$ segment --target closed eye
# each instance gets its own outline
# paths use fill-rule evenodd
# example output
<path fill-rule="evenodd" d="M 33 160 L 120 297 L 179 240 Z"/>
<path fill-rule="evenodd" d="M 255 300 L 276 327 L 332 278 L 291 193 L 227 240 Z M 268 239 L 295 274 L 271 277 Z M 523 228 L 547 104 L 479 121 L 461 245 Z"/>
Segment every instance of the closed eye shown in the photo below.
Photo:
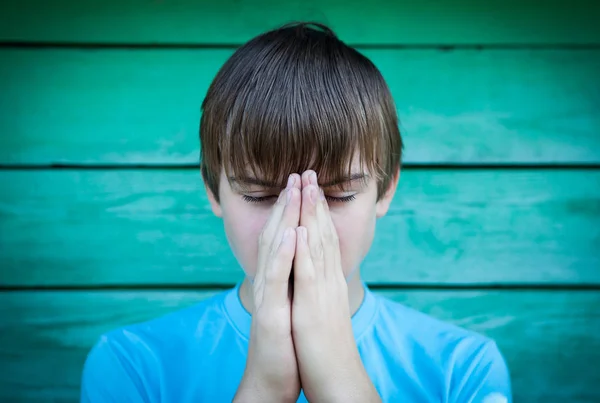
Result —
<path fill-rule="evenodd" d="M 257 197 L 245 195 L 242 195 L 244 200 L 249 203 L 261 203 L 266 202 L 271 199 L 276 200 L 278 196 L 274 195 Z M 356 196 L 352 195 L 341 197 L 325 196 L 328 202 L 341 203 L 351 202 L 351 201 L 355 200 Z"/>

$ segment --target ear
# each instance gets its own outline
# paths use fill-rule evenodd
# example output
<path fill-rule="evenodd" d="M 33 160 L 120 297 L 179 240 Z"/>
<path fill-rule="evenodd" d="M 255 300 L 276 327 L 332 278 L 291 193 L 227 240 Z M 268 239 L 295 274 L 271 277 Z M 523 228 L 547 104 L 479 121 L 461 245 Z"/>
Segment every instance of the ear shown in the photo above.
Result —
<path fill-rule="evenodd" d="M 216 216 L 221 218 L 222 216 L 222 210 L 220 204 L 212 191 L 205 183 L 205 190 L 207 194 L 211 207 L 212 210 L 215 215 Z"/>
<path fill-rule="evenodd" d="M 376 204 L 376 215 L 378 219 L 386 215 L 390 205 L 395 193 L 399 181 L 400 175 L 400 168 L 399 166 L 396 172 L 389 184 L 387 189 L 384 194 Z"/>

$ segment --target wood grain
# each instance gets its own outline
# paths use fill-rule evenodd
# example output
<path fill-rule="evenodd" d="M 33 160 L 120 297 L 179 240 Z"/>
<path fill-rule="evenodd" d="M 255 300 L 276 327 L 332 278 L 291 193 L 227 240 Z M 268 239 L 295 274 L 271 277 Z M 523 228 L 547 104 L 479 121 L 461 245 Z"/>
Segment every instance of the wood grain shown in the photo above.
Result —
<path fill-rule="evenodd" d="M 392 290 L 378 293 L 437 317 L 488 335 L 496 340 L 508 363 L 513 384 L 515 402 L 593 402 L 600 400 L 600 374 L 596 365 L 600 357 L 600 340 L 596 335 L 600 325 L 600 292 L 492 291 L 409 291 Z M 77 401 L 81 369 L 87 352 L 100 334 L 113 328 L 148 319 L 194 303 L 215 294 L 213 292 L 18 292 L 0 293 L 0 313 L 3 319 L 0 324 L 0 400 L 32 402 Z"/>
<path fill-rule="evenodd" d="M 69 286 L 231 284 L 241 279 L 242 273 L 228 246 L 220 219 L 212 215 L 199 173 L 195 170 L 56 170 L 52 171 L 0 171 L 0 263 L 0 284 L 7 286 Z M 378 222 L 375 240 L 362 268 L 363 278 L 372 283 L 464 285 L 524 284 L 535 285 L 569 284 L 576 285 L 600 284 L 600 170 L 408 170 L 402 174 L 399 186 L 388 215 Z"/>
<path fill-rule="evenodd" d="M 241 43 L 262 32 L 290 21 L 309 19 L 330 24 L 345 41 L 363 44 L 544 44 L 600 44 L 600 32 L 597 28 L 597 22 L 600 18 L 600 8 L 595 0 L 546 0 L 542 6 L 537 0 L 490 0 L 484 3 L 473 0 L 446 0 L 399 1 L 373 0 L 367 8 L 360 0 L 294 0 L 283 2 L 271 0 L 248 1 L 224 0 L 217 2 L 185 0 L 169 1 L 113 0 L 106 1 L 90 0 L 71 1 L 67 0 L 7 0 L 0 3 L 0 39 L 18 41 L 90 43 L 195 44 Z"/>
<path fill-rule="evenodd" d="M 201 103 L 211 80 L 233 50 L 229 49 L 147 50 L 0 49 L 0 106 L 3 111 L 0 120 L 0 164 L 40 164 L 63 163 L 104 164 L 194 164 L 199 158 L 198 129 Z M 600 163 L 600 114 L 599 93 L 600 50 L 469 50 L 443 51 L 423 49 L 370 49 L 362 51 L 375 62 L 388 82 L 396 102 L 406 146 L 404 158 L 407 163 L 505 164 Z"/>

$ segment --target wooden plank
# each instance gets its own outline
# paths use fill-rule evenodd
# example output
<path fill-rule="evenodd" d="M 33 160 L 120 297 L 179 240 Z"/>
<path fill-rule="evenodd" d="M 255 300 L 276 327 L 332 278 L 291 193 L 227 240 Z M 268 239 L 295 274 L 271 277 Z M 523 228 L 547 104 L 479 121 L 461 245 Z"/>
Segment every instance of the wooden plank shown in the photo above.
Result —
<path fill-rule="evenodd" d="M 250 1 L 225 0 L 211 3 L 188 0 L 169 1 L 117 0 L 108 1 L 88 0 L 83 1 L 55 0 L 50 2 L 42 0 L 8 0 L 0 4 L 0 40 L 91 43 L 135 43 L 156 44 L 241 43 L 262 32 L 290 21 L 308 19 L 330 24 L 342 38 L 352 43 L 371 44 L 549 44 L 587 44 L 600 42 L 600 32 L 597 28 L 597 22 L 600 18 L 600 9 L 594 0 L 548 0 L 542 5 L 535 0 L 491 0 L 483 3 L 472 0 L 456 0 L 440 2 L 435 0 L 411 1 L 399 1 L 373 0 L 367 8 L 360 0 L 294 0 L 283 2 L 271 0 Z"/>
<path fill-rule="evenodd" d="M 69 286 L 163 284 L 188 285 L 196 283 L 231 284 L 241 278 L 242 273 L 229 248 L 220 220 L 212 215 L 198 171 L 168 170 L 54 171 L 8 171 L 0 172 L 0 254 L 0 284 L 11 286 Z M 375 240 L 362 268 L 365 280 L 380 283 L 453 284 L 600 284 L 600 170 L 537 171 L 408 170 L 402 174 L 400 185 L 387 217 L 379 221 Z"/>
<path fill-rule="evenodd" d="M 77 402 L 82 366 L 87 352 L 100 334 L 113 327 L 144 320 L 160 315 L 211 296 L 216 292 L 198 292 L 21 292 L 0 293 L 0 312 L 3 318 L 0 325 L 0 401 L 45 402 Z"/>
<path fill-rule="evenodd" d="M 0 49 L 0 106 L 4 112 L 0 118 L 0 164 L 96 163 L 157 164 L 197 163 L 199 153 L 198 128 L 201 102 L 213 77 L 233 50 L 221 49 L 156 50 Z M 597 74 L 600 69 L 600 50 L 459 50 L 447 52 L 424 49 L 372 49 L 364 51 L 379 67 L 387 80 L 395 98 L 406 143 L 405 160 L 409 163 L 600 163 L 600 119 L 598 100 L 600 85 Z"/>
<path fill-rule="evenodd" d="M 600 291 L 575 292 L 571 291 L 395 291 L 378 291 L 378 293 L 439 318 L 482 333 L 496 340 L 508 363 L 516 402 L 591 402 L 600 400 L 600 373 L 595 365 L 600 359 L 600 338 L 596 332 L 600 327 Z M 214 292 L 18 292 L 0 293 L 0 311 L 3 319 L 0 323 L 0 385 L 0 400 L 36 402 L 51 401 L 77 401 L 81 370 L 87 352 L 100 334 L 116 327 L 148 319 L 194 303 L 214 294 Z M 59 362 L 61 371 L 54 370 Z"/>

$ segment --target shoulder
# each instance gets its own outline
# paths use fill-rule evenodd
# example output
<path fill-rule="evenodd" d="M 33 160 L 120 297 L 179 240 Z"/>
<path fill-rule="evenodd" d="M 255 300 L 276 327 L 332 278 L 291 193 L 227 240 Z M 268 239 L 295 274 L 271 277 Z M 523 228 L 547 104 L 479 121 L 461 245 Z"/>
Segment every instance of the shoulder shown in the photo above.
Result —
<path fill-rule="evenodd" d="M 436 368 L 441 380 L 446 379 L 445 393 L 449 402 L 472 401 L 483 401 L 488 395 L 494 398 L 493 402 L 512 402 L 509 371 L 504 358 L 495 340 L 477 332 L 436 318 L 384 297 L 378 297 L 380 301 L 379 319 L 398 342 L 412 346 L 413 352 L 421 362 L 427 361 L 429 368 Z M 505 400 L 498 399 L 505 396 Z"/>
<path fill-rule="evenodd" d="M 377 296 L 379 302 L 378 321 L 385 324 L 389 331 L 396 333 L 401 337 L 410 339 L 425 348 L 440 350 L 442 352 L 448 349 L 453 350 L 461 343 L 467 343 L 474 346 L 488 344 L 494 342 L 488 337 L 479 333 L 447 321 L 442 320 L 390 299 L 382 296 Z"/>
<path fill-rule="evenodd" d="M 197 328 L 208 322 L 214 324 L 220 321 L 226 321 L 222 312 L 222 302 L 226 291 L 218 293 L 188 307 L 171 312 L 152 319 L 115 328 L 100 335 L 88 353 L 84 365 L 82 375 L 81 398 L 83 402 L 104 401 L 124 397 L 137 401 L 154 401 L 153 396 L 157 396 L 156 388 L 160 383 L 161 368 L 171 360 L 169 358 L 182 352 L 197 335 Z"/>

